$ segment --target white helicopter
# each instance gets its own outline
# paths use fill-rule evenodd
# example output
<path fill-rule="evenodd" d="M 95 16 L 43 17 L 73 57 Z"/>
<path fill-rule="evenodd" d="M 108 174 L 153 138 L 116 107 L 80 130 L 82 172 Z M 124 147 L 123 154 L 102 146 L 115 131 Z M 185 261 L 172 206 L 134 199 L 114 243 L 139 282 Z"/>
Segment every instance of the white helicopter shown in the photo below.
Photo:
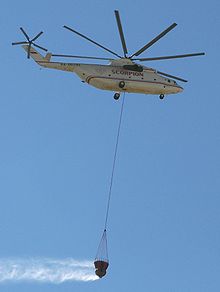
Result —
<path fill-rule="evenodd" d="M 183 91 L 183 89 L 175 80 L 187 82 L 187 80 L 144 66 L 139 65 L 134 61 L 147 61 L 180 58 L 204 55 L 205 53 L 199 53 L 176 55 L 158 57 L 144 58 L 136 58 L 145 51 L 174 28 L 176 27 L 176 23 L 172 24 L 144 46 L 130 56 L 127 57 L 128 53 L 120 18 L 119 11 L 115 10 L 115 15 L 123 50 L 124 56 L 121 56 L 106 47 L 73 29 L 65 25 L 64 28 L 78 35 L 115 56 L 118 59 L 95 57 L 81 56 L 47 53 L 45 57 L 44 57 L 32 47 L 34 46 L 43 50 L 46 51 L 48 50 L 33 42 L 44 32 L 41 32 L 32 39 L 29 38 L 29 37 L 22 27 L 20 29 L 26 38 L 26 41 L 12 43 L 12 45 L 18 45 L 22 44 L 24 49 L 27 53 L 28 58 L 32 57 L 39 65 L 47 68 L 51 68 L 75 73 L 85 82 L 97 88 L 104 90 L 114 91 L 114 99 L 118 100 L 122 91 L 123 92 L 149 94 L 157 94 L 162 100 L 166 94 L 175 94 Z M 107 65 L 58 62 L 51 61 L 51 56 L 58 57 L 63 57 L 85 59 L 106 60 L 111 62 Z"/>

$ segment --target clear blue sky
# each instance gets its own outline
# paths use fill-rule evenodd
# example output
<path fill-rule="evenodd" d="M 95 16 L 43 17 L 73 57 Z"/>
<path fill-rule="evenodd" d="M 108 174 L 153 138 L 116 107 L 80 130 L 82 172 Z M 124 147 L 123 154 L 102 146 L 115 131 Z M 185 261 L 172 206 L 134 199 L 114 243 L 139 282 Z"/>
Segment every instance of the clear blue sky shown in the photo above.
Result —
<path fill-rule="evenodd" d="M 11 42 L 24 39 L 18 28 L 23 26 L 31 36 L 44 31 L 38 43 L 55 53 L 81 54 L 108 57 L 108 53 L 63 29 L 64 24 L 72 27 L 120 53 L 121 47 L 113 9 L 119 9 L 129 52 L 134 52 L 172 23 L 177 22 L 178 26 L 145 53 L 142 57 L 205 51 L 207 56 L 176 60 L 168 60 L 145 63 L 151 67 L 188 79 L 184 92 L 178 95 L 169 96 L 162 101 L 156 96 L 127 94 L 111 204 L 108 230 L 110 265 L 107 277 L 100 281 L 84 283 L 76 282 L 59 285 L 28 283 L 1 284 L 0 290 L 5 292 L 60 291 L 107 291 L 192 292 L 220 291 L 220 205 L 220 160 L 219 156 L 220 142 L 220 116 L 219 53 L 220 49 L 219 30 L 220 24 L 219 13 L 220 5 L 218 0 L 154 1 L 88 1 L 16 1 L 8 0 L 1 3 L 1 76 L 0 123 L 0 258 L 17 257 L 39 257 L 93 259 L 102 232 L 120 107 L 120 103 L 113 100 L 111 92 L 100 91 L 83 83 L 73 74 L 47 69 L 42 70 L 31 60 L 27 60 L 21 47 L 11 47 Z"/>

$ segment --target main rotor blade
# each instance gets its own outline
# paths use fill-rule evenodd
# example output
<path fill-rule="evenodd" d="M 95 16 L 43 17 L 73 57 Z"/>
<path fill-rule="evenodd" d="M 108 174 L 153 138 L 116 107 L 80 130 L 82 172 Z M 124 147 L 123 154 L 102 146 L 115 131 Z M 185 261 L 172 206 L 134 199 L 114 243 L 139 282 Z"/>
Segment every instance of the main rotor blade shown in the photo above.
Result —
<path fill-rule="evenodd" d="M 161 60 L 169 59 L 182 58 L 189 57 L 198 56 L 205 55 L 205 53 L 201 52 L 203 53 L 200 53 L 187 54 L 179 55 L 167 56 L 157 57 L 147 58 L 133 59 L 131 60 L 146 61 Z"/>
<path fill-rule="evenodd" d="M 100 47 L 105 50 L 111 53 L 119 58 L 123 58 L 120 56 L 116 53 L 105 47 L 89 38 L 82 34 L 69 27 L 65 25 L 63 27 L 71 31 L 85 39 Z"/>
<path fill-rule="evenodd" d="M 174 76 L 160 71 L 158 71 L 156 72 L 167 77 L 168 77 L 184 82 L 188 82 L 188 81 L 179 77 Z"/>
<path fill-rule="evenodd" d="M 34 43 L 32 43 L 32 45 L 41 49 L 47 52 L 48 50 L 45 48 L 38 45 Z"/>
<path fill-rule="evenodd" d="M 138 56 L 155 43 L 161 38 L 164 36 L 170 31 L 178 25 L 175 23 L 174 23 L 171 25 L 166 29 L 162 32 L 156 37 L 154 39 L 148 43 L 143 47 L 135 53 L 129 58 L 132 58 L 134 56 Z"/>
<path fill-rule="evenodd" d="M 38 38 L 39 38 L 40 35 L 44 33 L 42 31 L 34 37 L 31 41 L 33 42 L 34 41 Z"/>
<path fill-rule="evenodd" d="M 88 59 L 104 60 L 113 60 L 115 59 L 109 58 L 94 57 L 86 56 L 81 56 L 73 55 L 57 54 L 52 54 L 52 56 L 57 57 L 64 57 L 73 58 Z"/>
<path fill-rule="evenodd" d="M 20 42 L 13 42 L 12 45 L 17 45 L 24 44 L 28 44 L 30 42 L 24 41 Z"/>
<path fill-rule="evenodd" d="M 120 18 L 119 11 L 115 10 L 115 14 L 118 28 L 121 40 L 122 46 L 124 52 L 124 56 L 125 58 L 127 53 L 128 53 L 125 40 L 124 35 L 122 28 L 122 26 Z"/>
<path fill-rule="evenodd" d="M 25 36 L 28 41 L 30 41 L 29 37 L 22 27 L 20 27 L 20 29 Z"/>

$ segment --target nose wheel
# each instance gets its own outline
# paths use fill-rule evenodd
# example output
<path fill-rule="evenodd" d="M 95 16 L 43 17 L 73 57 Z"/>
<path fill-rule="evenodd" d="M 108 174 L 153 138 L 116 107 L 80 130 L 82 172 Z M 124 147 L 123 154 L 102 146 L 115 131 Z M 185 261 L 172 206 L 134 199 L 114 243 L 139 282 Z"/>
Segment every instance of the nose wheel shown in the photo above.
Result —
<path fill-rule="evenodd" d="M 113 97 L 114 97 L 115 100 L 118 100 L 120 97 L 120 93 L 116 92 Z"/>
<path fill-rule="evenodd" d="M 163 98 L 164 100 L 164 94 L 160 94 L 159 98 L 162 100 Z"/>

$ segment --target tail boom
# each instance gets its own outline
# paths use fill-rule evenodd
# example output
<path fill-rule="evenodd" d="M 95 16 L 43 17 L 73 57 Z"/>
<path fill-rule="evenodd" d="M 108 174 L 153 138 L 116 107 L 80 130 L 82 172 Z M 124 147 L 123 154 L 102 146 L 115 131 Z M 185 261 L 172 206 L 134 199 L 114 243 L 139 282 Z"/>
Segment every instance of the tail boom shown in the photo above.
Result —
<path fill-rule="evenodd" d="M 53 62 L 50 61 L 52 55 L 51 53 L 47 53 L 45 57 L 44 57 L 36 50 L 32 47 L 31 46 L 30 53 L 30 57 L 39 65 L 46 68 L 50 68 L 65 71 L 74 72 L 74 70 L 75 64 L 73 63 Z M 28 52 L 28 45 L 24 45 L 22 46 L 25 51 Z"/>

